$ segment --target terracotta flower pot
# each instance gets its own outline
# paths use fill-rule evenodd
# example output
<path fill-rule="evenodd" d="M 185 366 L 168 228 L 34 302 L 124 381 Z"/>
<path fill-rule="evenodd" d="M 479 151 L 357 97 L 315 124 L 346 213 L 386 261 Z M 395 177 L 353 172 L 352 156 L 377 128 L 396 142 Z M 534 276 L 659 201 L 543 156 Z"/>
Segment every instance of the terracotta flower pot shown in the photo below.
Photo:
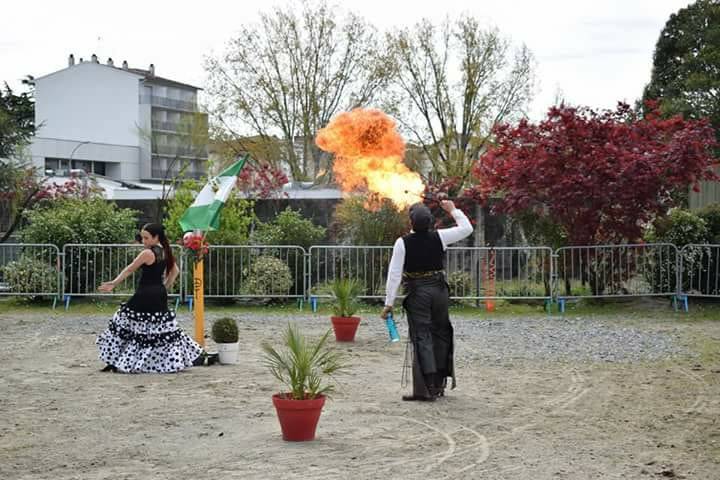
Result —
<path fill-rule="evenodd" d="M 338 317 L 332 316 L 331 320 L 336 339 L 338 342 L 353 342 L 360 321 L 360 317 Z"/>
<path fill-rule="evenodd" d="M 322 408 L 325 402 L 325 395 L 320 395 L 313 399 L 301 400 L 297 400 L 286 398 L 286 394 L 275 394 L 272 398 L 277 413 L 281 428 L 283 440 L 288 441 L 307 441 L 314 440 L 316 429 L 318 423 Z"/>

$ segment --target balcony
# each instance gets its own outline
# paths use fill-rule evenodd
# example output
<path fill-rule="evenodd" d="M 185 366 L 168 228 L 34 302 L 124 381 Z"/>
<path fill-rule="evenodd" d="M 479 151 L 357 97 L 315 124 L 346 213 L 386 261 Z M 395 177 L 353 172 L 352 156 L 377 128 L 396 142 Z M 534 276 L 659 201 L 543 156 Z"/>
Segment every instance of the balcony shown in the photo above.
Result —
<path fill-rule="evenodd" d="M 162 131 L 171 133 L 182 134 L 190 134 L 193 128 L 191 124 L 171 122 L 152 120 L 152 130 L 157 131 Z"/>
<path fill-rule="evenodd" d="M 172 122 L 156 120 L 152 120 L 152 130 L 157 131 L 161 131 L 176 134 L 190 134 L 195 132 L 199 133 L 202 132 L 206 134 L 208 126 L 207 121 L 207 116 L 203 116 L 205 117 L 199 121 L 201 122 L 197 127 L 191 122 Z"/>
<path fill-rule="evenodd" d="M 198 179 L 202 177 L 206 174 L 207 166 L 207 162 L 203 159 L 184 159 L 180 158 L 170 159 L 161 157 L 153 156 L 151 166 L 151 177 L 155 179 L 162 179 L 177 178 L 182 171 L 182 177 Z"/>
<path fill-rule="evenodd" d="M 162 145 L 152 145 L 152 153 L 155 154 L 170 156 L 176 156 L 192 158 L 208 158 L 207 147 L 205 146 L 194 146 L 196 147 L 188 146 Z"/>
<path fill-rule="evenodd" d="M 197 112 L 197 104 L 193 102 L 152 95 L 153 96 L 145 95 L 140 95 L 140 104 L 149 104 L 151 105 L 169 109 L 193 112 Z"/>

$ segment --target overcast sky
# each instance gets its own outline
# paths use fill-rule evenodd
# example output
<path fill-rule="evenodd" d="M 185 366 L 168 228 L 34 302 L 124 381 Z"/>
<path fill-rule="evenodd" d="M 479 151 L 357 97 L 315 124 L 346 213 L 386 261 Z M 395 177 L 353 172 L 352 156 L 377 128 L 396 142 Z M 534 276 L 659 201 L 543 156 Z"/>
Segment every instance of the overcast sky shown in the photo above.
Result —
<path fill-rule="evenodd" d="M 668 16 L 691 2 L 684 0 L 548 0 L 541 2 L 530 0 L 413 0 L 345 0 L 342 7 L 358 13 L 382 30 L 397 26 L 411 25 L 423 17 L 441 20 L 448 15 L 472 14 L 490 26 L 495 26 L 515 43 L 525 43 L 536 56 L 539 91 L 530 111 L 534 119 L 543 114 L 559 89 L 568 101 L 598 108 L 611 108 L 618 100 L 635 101 L 650 76 L 654 46 Z M 259 10 L 288 1 L 211 0 L 195 1 L 124 1 L 38 0 L 31 2 L 4 0 L 1 12 L 4 17 L 0 31 L 0 80 L 20 89 L 20 79 L 27 75 L 41 76 L 65 67 L 69 53 L 87 59 L 95 52 L 103 63 L 110 56 L 118 64 L 127 59 L 131 67 L 145 68 L 153 62 L 159 75 L 200 86 L 204 86 L 203 56 L 223 51 L 226 41 L 234 35 L 243 23 L 256 21 Z"/>

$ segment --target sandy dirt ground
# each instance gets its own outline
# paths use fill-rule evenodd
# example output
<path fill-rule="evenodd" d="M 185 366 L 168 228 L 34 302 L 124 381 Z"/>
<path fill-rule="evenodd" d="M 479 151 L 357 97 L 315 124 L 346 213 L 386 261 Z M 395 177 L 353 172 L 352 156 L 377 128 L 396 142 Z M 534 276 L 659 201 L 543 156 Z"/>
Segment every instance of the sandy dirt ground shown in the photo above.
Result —
<path fill-rule="evenodd" d="M 680 353 L 664 359 L 611 362 L 524 353 L 522 341 L 499 349 L 482 342 L 494 325 L 532 332 L 536 342 L 549 342 L 564 319 L 547 317 L 483 319 L 454 317 L 458 342 L 458 388 L 436 403 L 402 403 L 400 381 L 404 344 L 389 344 L 380 320 L 364 318 L 354 344 L 339 344 L 352 365 L 334 398 L 326 403 L 314 442 L 283 443 L 270 396 L 280 387 L 261 364 L 260 341 L 279 337 L 288 318 L 298 322 L 306 333 L 317 336 L 329 328 L 329 319 L 306 313 L 291 315 L 237 314 L 241 335 L 241 365 L 196 367 L 176 375 L 136 375 L 101 373 L 93 339 L 104 328 L 108 316 L 46 312 L 0 314 L 0 392 L 0 479 L 260 479 L 378 479 L 608 479 L 679 478 L 720 479 L 720 362 L 715 350 L 720 343 L 720 321 L 677 322 L 640 317 L 632 320 L 634 330 L 650 333 L 678 347 Z M 609 330 L 627 327 L 622 318 L 592 317 L 581 321 Z M 190 316 L 184 311 L 181 324 L 191 332 Z"/>

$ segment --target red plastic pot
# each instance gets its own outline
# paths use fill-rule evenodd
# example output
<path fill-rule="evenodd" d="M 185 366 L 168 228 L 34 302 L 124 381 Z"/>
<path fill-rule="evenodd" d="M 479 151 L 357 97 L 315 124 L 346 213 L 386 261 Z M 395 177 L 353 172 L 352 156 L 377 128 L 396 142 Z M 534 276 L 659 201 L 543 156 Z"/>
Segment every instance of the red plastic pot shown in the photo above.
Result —
<path fill-rule="evenodd" d="M 331 320 L 336 339 L 338 342 L 353 342 L 359 323 L 361 319 L 358 317 L 338 317 L 332 316 Z"/>
<path fill-rule="evenodd" d="M 287 394 L 275 394 L 272 398 L 276 409 L 281 428 L 283 440 L 290 441 L 307 441 L 314 440 L 316 429 L 325 399 L 325 395 L 320 395 L 314 399 L 300 400 L 291 399 L 286 397 Z"/>

